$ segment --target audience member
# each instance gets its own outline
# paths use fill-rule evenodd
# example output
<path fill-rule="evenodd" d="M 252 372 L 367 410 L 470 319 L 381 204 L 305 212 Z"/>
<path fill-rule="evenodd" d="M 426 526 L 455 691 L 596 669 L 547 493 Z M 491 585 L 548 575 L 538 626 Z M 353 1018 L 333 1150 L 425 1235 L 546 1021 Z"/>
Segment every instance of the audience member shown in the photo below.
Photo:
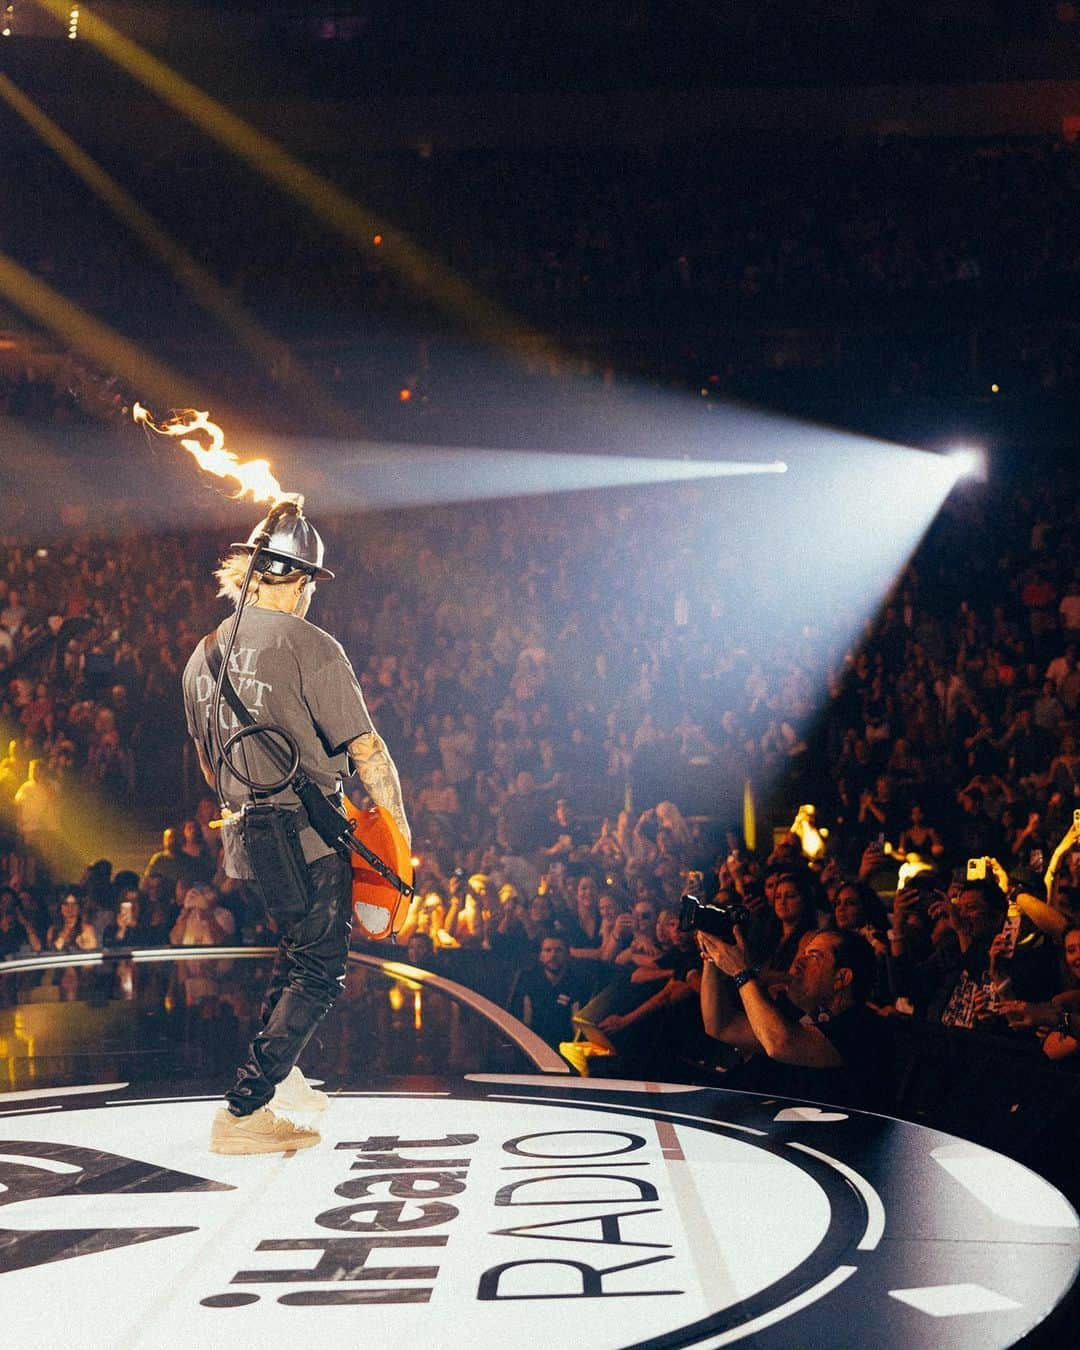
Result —
<path fill-rule="evenodd" d="M 588 1000 L 590 989 L 578 973 L 571 957 L 568 943 L 562 935 L 548 933 L 542 938 L 535 966 L 523 971 L 516 983 L 511 1006 L 524 1023 L 556 1050 L 561 1042 L 573 1040 L 574 1031 L 572 1018 Z"/>
<path fill-rule="evenodd" d="M 47 950 L 61 952 L 92 951 L 99 946 L 97 935 L 85 916 L 85 906 L 84 897 L 74 890 L 69 890 L 60 902 L 58 919 L 48 929 L 45 943 Z"/>
<path fill-rule="evenodd" d="M 181 910 L 170 932 L 170 943 L 175 946 L 210 945 L 227 945 L 235 935 L 235 921 L 230 911 L 219 903 L 219 898 L 212 887 L 194 885 L 187 890 L 181 903 Z"/>
<path fill-rule="evenodd" d="M 882 1020 L 866 1006 L 874 979 L 874 954 L 863 938 L 854 932 L 810 932 L 792 966 L 786 989 L 787 1012 L 771 998 L 750 959 L 747 945 L 738 933 L 731 943 L 701 932 L 697 938 L 706 959 L 702 981 L 702 1006 L 706 1033 L 740 1051 L 757 1072 L 730 1076 L 732 1084 L 744 1083 L 758 1090 L 838 1105 L 887 1110 L 892 1094 L 890 1043 Z M 762 1072 L 762 1054 L 768 1058 L 768 1071 Z"/>

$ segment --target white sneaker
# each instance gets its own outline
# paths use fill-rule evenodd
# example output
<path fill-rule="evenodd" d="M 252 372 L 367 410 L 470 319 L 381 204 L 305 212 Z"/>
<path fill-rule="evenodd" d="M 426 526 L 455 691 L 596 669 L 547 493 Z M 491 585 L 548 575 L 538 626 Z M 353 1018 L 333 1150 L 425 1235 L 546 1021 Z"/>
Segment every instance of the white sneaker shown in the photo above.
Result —
<path fill-rule="evenodd" d="M 236 1155 L 288 1152 L 314 1146 L 320 1142 L 321 1135 L 316 1130 L 295 1124 L 274 1114 L 268 1107 L 263 1107 L 246 1116 L 236 1116 L 224 1107 L 215 1114 L 211 1132 L 210 1151 L 214 1153 Z"/>
<path fill-rule="evenodd" d="M 329 1101 L 328 1094 L 313 1087 L 308 1083 L 298 1066 L 294 1066 L 286 1078 L 277 1084 L 272 1101 L 280 1109 L 296 1111 L 317 1111 L 326 1109 Z"/>

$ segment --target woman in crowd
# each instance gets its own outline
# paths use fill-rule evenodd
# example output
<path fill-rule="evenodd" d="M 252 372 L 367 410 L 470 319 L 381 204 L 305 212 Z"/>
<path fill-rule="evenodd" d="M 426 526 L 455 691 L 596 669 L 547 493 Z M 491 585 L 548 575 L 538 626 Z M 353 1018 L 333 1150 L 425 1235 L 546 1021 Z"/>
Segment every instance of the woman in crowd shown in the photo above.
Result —
<path fill-rule="evenodd" d="M 945 846 L 938 831 L 926 821 L 922 804 L 916 803 L 912 805 L 908 824 L 901 833 L 896 850 L 903 855 L 914 853 L 925 859 L 937 858 L 945 854 Z"/>
<path fill-rule="evenodd" d="M 554 918 L 553 909 L 550 898 L 547 894 L 537 894 L 530 899 L 525 907 L 522 921 L 525 932 L 531 945 L 538 949 L 543 934 L 548 931 L 561 932 Z"/>
<path fill-rule="evenodd" d="M 49 928 L 46 939 L 47 950 L 61 952 L 95 950 L 98 944 L 96 935 L 86 916 L 84 899 L 73 890 L 68 890 L 61 900 L 58 920 Z"/>
<path fill-rule="evenodd" d="M 863 882 L 844 882 L 837 891 L 832 906 L 832 918 L 828 926 L 831 930 L 839 932 L 856 932 L 866 940 L 874 952 L 876 960 L 876 978 L 868 1000 L 873 1004 L 889 1003 L 890 999 L 886 935 L 889 925 L 889 919 L 882 901 L 874 890 Z"/>
<path fill-rule="evenodd" d="M 490 896 L 491 882 L 487 874 L 475 873 L 469 877 L 463 891 L 452 891 L 451 908 L 446 920 L 446 930 L 458 946 L 469 948 L 480 948 L 488 942 L 488 927 L 492 917 Z"/>
<path fill-rule="evenodd" d="M 574 893 L 575 905 L 568 932 L 571 957 L 584 958 L 597 957 L 603 940 L 602 921 L 598 906 L 599 888 L 595 879 L 590 873 L 584 873 L 578 878 Z"/>
<path fill-rule="evenodd" d="M 778 873 L 773 889 L 772 912 L 754 924 L 750 937 L 751 947 L 765 982 L 779 982 L 786 976 L 798 950 L 799 942 L 803 935 L 818 925 L 810 878 L 793 871 Z"/>
<path fill-rule="evenodd" d="M 876 948 L 880 947 L 884 952 L 884 938 L 889 926 L 888 918 L 884 905 L 875 891 L 863 882 L 843 882 L 836 892 L 832 907 L 833 911 L 829 927 L 836 931 L 854 931 L 859 933 Z"/>
<path fill-rule="evenodd" d="M 518 964 L 526 961 L 536 952 L 537 946 L 530 937 L 527 925 L 527 907 L 517 887 L 510 883 L 505 883 L 500 889 L 498 895 L 498 908 L 493 924 L 489 926 L 491 950 L 499 958 Z"/>
<path fill-rule="evenodd" d="M 147 879 L 145 896 L 136 891 L 140 913 L 143 919 L 145 946 L 164 946 L 169 944 L 171 930 L 178 914 L 177 906 L 166 899 L 167 884 L 165 877 L 153 876 Z M 120 901 L 126 895 L 122 891 Z"/>
<path fill-rule="evenodd" d="M 170 942 L 175 946 L 226 945 L 235 935 L 235 923 L 230 911 L 220 905 L 216 892 L 209 886 L 191 886 L 184 894 L 181 911 L 170 933 Z"/>
<path fill-rule="evenodd" d="M 183 821 L 181 832 L 181 841 L 180 852 L 184 860 L 183 865 L 186 874 L 192 883 L 207 886 L 213 883 L 217 867 L 217 855 L 206 844 L 198 821 L 192 818 Z"/>
<path fill-rule="evenodd" d="M 1080 1042 L 1075 1033 L 1076 1014 L 1080 1014 L 1080 926 L 1072 925 L 1063 934 L 1061 989 L 1045 1004 L 1013 999 L 1001 1001 L 1000 1011 L 1014 1030 L 1034 1031 L 1042 1037 L 1042 1053 L 1050 1060 L 1067 1064 L 1070 1069 L 1080 1069 Z M 1064 1014 L 1074 1015 L 1067 1019 Z"/>

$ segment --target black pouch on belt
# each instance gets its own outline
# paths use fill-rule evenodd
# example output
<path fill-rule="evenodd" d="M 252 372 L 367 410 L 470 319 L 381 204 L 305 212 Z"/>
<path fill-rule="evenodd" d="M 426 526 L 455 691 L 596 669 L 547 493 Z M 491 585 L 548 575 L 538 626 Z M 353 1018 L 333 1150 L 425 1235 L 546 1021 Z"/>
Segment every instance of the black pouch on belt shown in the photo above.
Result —
<path fill-rule="evenodd" d="M 292 923 L 305 916 L 309 907 L 308 873 L 299 835 L 299 815 L 297 811 L 269 804 L 248 804 L 241 812 L 241 838 L 268 911 L 277 924 Z"/>

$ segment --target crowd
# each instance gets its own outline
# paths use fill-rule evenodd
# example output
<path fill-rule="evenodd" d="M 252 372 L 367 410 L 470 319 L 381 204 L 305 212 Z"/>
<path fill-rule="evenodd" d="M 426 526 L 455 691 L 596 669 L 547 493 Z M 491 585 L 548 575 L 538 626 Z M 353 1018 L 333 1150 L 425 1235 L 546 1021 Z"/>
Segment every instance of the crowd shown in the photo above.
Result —
<path fill-rule="evenodd" d="M 327 522 L 339 578 L 320 592 L 319 623 L 339 635 L 360 673 L 373 718 L 401 766 L 419 860 L 419 888 L 400 937 L 414 963 L 448 966 L 461 951 L 508 974 L 504 997 L 542 1036 L 590 1069 L 611 1058 L 655 1071 L 672 1057 L 780 1091 L 809 1092 L 805 1073 L 832 1071 L 814 1097 L 880 1103 L 888 1097 L 887 1059 L 877 1041 L 883 1016 L 901 1014 L 960 1031 L 997 1030 L 1054 1062 L 1077 1065 L 1068 1012 L 1077 1000 L 1080 899 L 1080 758 L 1076 744 L 1080 610 L 1074 499 L 1065 478 L 1024 466 L 951 497 L 877 615 L 846 654 L 836 658 L 766 584 L 770 562 L 715 538 L 712 487 L 658 488 L 415 512 Z M 208 579 L 220 536 L 73 533 L 45 554 L 8 540 L 0 557 L 0 618 L 16 673 L 5 680 L 2 710 L 11 734 L 1 766 L 3 953 L 270 941 L 256 897 L 222 876 L 213 813 L 184 740 L 177 675 L 188 652 L 222 612 Z M 169 830 L 140 875 L 65 861 L 52 845 L 67 837 L 64 800 L 89 791 L 123 809 L 156 787 Z M 735 937 L 707 911 L 704 929 L 678 926 L 681 896 L 744 908 Z M 992 860 L 974 877 L 967 860 Z"/>
<path fill-rule="evenodd" d="M 460 953 L 505 976 L 500 995 L 542 1037 L 592 1073 L 609 1060 L 645 1073 L 721 1071 L 733 1081 L 825 1100 L 887 1106 L 893 1087 L 882 1027 L 901 1017 L 964 1033 L 996 1032 L 1058 1066 L 1080 1066 L 1070 1011 L 1080 1004 L 1080 563 L 1070 471 L 1022 464 L 950 498 L 875 615 L 842 652 L 823 638 L 837 617 L 790 604 L 751 522 L 715 486 L 636 489 L 321 520 L 339 579 L 319 592 L 316 622 L 340 638 L 360 676 L 373 719 L 400 766 L 418 857 L 418 888 L 400 936 L 413 963 L 452 969 Z M 1075 390 L 1080 358 L 1068 310 L 1079 267 L 1075 145 L 900 142 L 760 165 L 760 155 L 704 167 L 689 153 L 545 156 L 462 152 L 380 164 L 374 195 L 483 291 L 556 331 L 589 325 L 600 363 L 621 359 L 620 332 L 648 323 L 679 334 L 678 378 L 727 394 L 765 370 L 861 371 L 875 393 L 926 388 L 941 347 L 919 328 L 945 311 L 960 324 L 940 385 L 967 390 L 983 368 L 967 340 L 999 305 L 1038 304 L 1042 338 L 1020 324 L 990 356 L 1032 390 Z M 121 503 L 97 524 L 76 506 L 53 538 L 7 501 L 0 526 L 0 955 L 272 941 L 253 892 L 222 875 L 214 815 L 182 723 L 179 677 L 190 650 L 223 613 L 211 579 L 224 530 L 147 532 Z M 338 321 L 397 313 L 401 291 L 379 248 L 343 269 L 339 240 L 269 225 L 259 187 L 240 177 L 229 216 L 205 208 L 216 170 L 189 172 L 178 229 L 233 295 L 269 320 L 287 316 L 301 342 L 312 313 Z M 173 342 L 202 322 L 163 273 L 130 266 L 114 285 L 115 226 L 88 204 L 75 239 L 58 226 L 68 200 L 35 157 L 26 164 L 41 189 L 0 210 L 5 249 L 98 317 L 152 337 L 164 314 Z M 0 411 L 30 421 L 110 417 L 125 400 L 115 382 L 69 362 L 0 380 Z M 161 847 L 139 871 L 117 870 L 76 824 L 92 808 L 104 822 L 142 811 L 166 828 Z M 916 335 L 893 360 L 865 364 L 882 306 Z M 810 322 L 800 342 L 748 343 L 726 357 L 723 332 Z M 126 165 L 152 198 L 176 195 L 161 165 Z M 441 397 L 435 336 L 410 391 Z M 330 341 L 328 380 L 347 398 L 352 373 Z M 679 923 L 685 894 L 708 905 Z M 867 342 L 837 338 L 851 321 Z M 439 225 L 428 238 L 418 203 Z"/>
<path fill-rule="evenodd" d="M 444 150 L 426 159 L 402 153 L 319 166 L 387 222 L 378 246 L 348 254 L 339 237 L 297 214 L 255 177 L 229 171 L 231 212 L 213 209 L 225 168 L 210 155 L 202 166 L 183 165 L 183 194 L 168 163 L 118 162 L 112 169 L 204 262 L 228 296 L 282 336 L 340 403 L 368 419 L 403 416 L 395 401 L 402 386 L 433 408 L 463 398 L 445 320 L 404 281 L 394 250 L 394 229 L 403 229 L 478 291 L 562 342 L 566 359 L 545 356 L 542 371 L 561 378 L 587 367 L 616 379 L 645 373 L 713 393 L 765 397 L 788 388 L 827 391 L 833 383 L 864 395 L 936 394 L 1076 392 L 1080 358 L 1072 317 L 1080 256 L 1077 251 L 1078 151 L 1075 143 L 1046 138 L 950 141 L 897 138 L 867 145 L 777 145 L 763 158 L 757 145 L 706 163 L 698 146 L 593 151 Z M 287 373 L 255 363 L 184 292 L 165 269 L 129 250 L 116 270 L 115 221 L 89 194 L 73 211 L 71 181 L 40 155 L 26 153 L 17 168 L 29 186 L 16 207 L 0 205 L 0 233 L 11 256 L 97 317 L 182 362 L 215 386 L 262 404 Z M 0 372 L 0 408 L 58 420 L 108 414 L 114 392 L 107 378 L 39 366 Z"/>
<path fill-rule="evenodd" d="M 43 883 L 38 872 L 36 884 L 17 871 L 0 890 L 0 958 L 41 953 L 72 952 L 164 946 L 224 946 L 243 943 L 250 945 L 270 940 L 263 907 L 220 871 L 219 847 L 209 823 L 216 812 L 208 799 L 197 816 L 163 832 L 162 848 L 150 857 L 142 874 L 127 870 L 114 871 L 111 861 L 102 857 L 85 868 L 77 882 Z"/>

